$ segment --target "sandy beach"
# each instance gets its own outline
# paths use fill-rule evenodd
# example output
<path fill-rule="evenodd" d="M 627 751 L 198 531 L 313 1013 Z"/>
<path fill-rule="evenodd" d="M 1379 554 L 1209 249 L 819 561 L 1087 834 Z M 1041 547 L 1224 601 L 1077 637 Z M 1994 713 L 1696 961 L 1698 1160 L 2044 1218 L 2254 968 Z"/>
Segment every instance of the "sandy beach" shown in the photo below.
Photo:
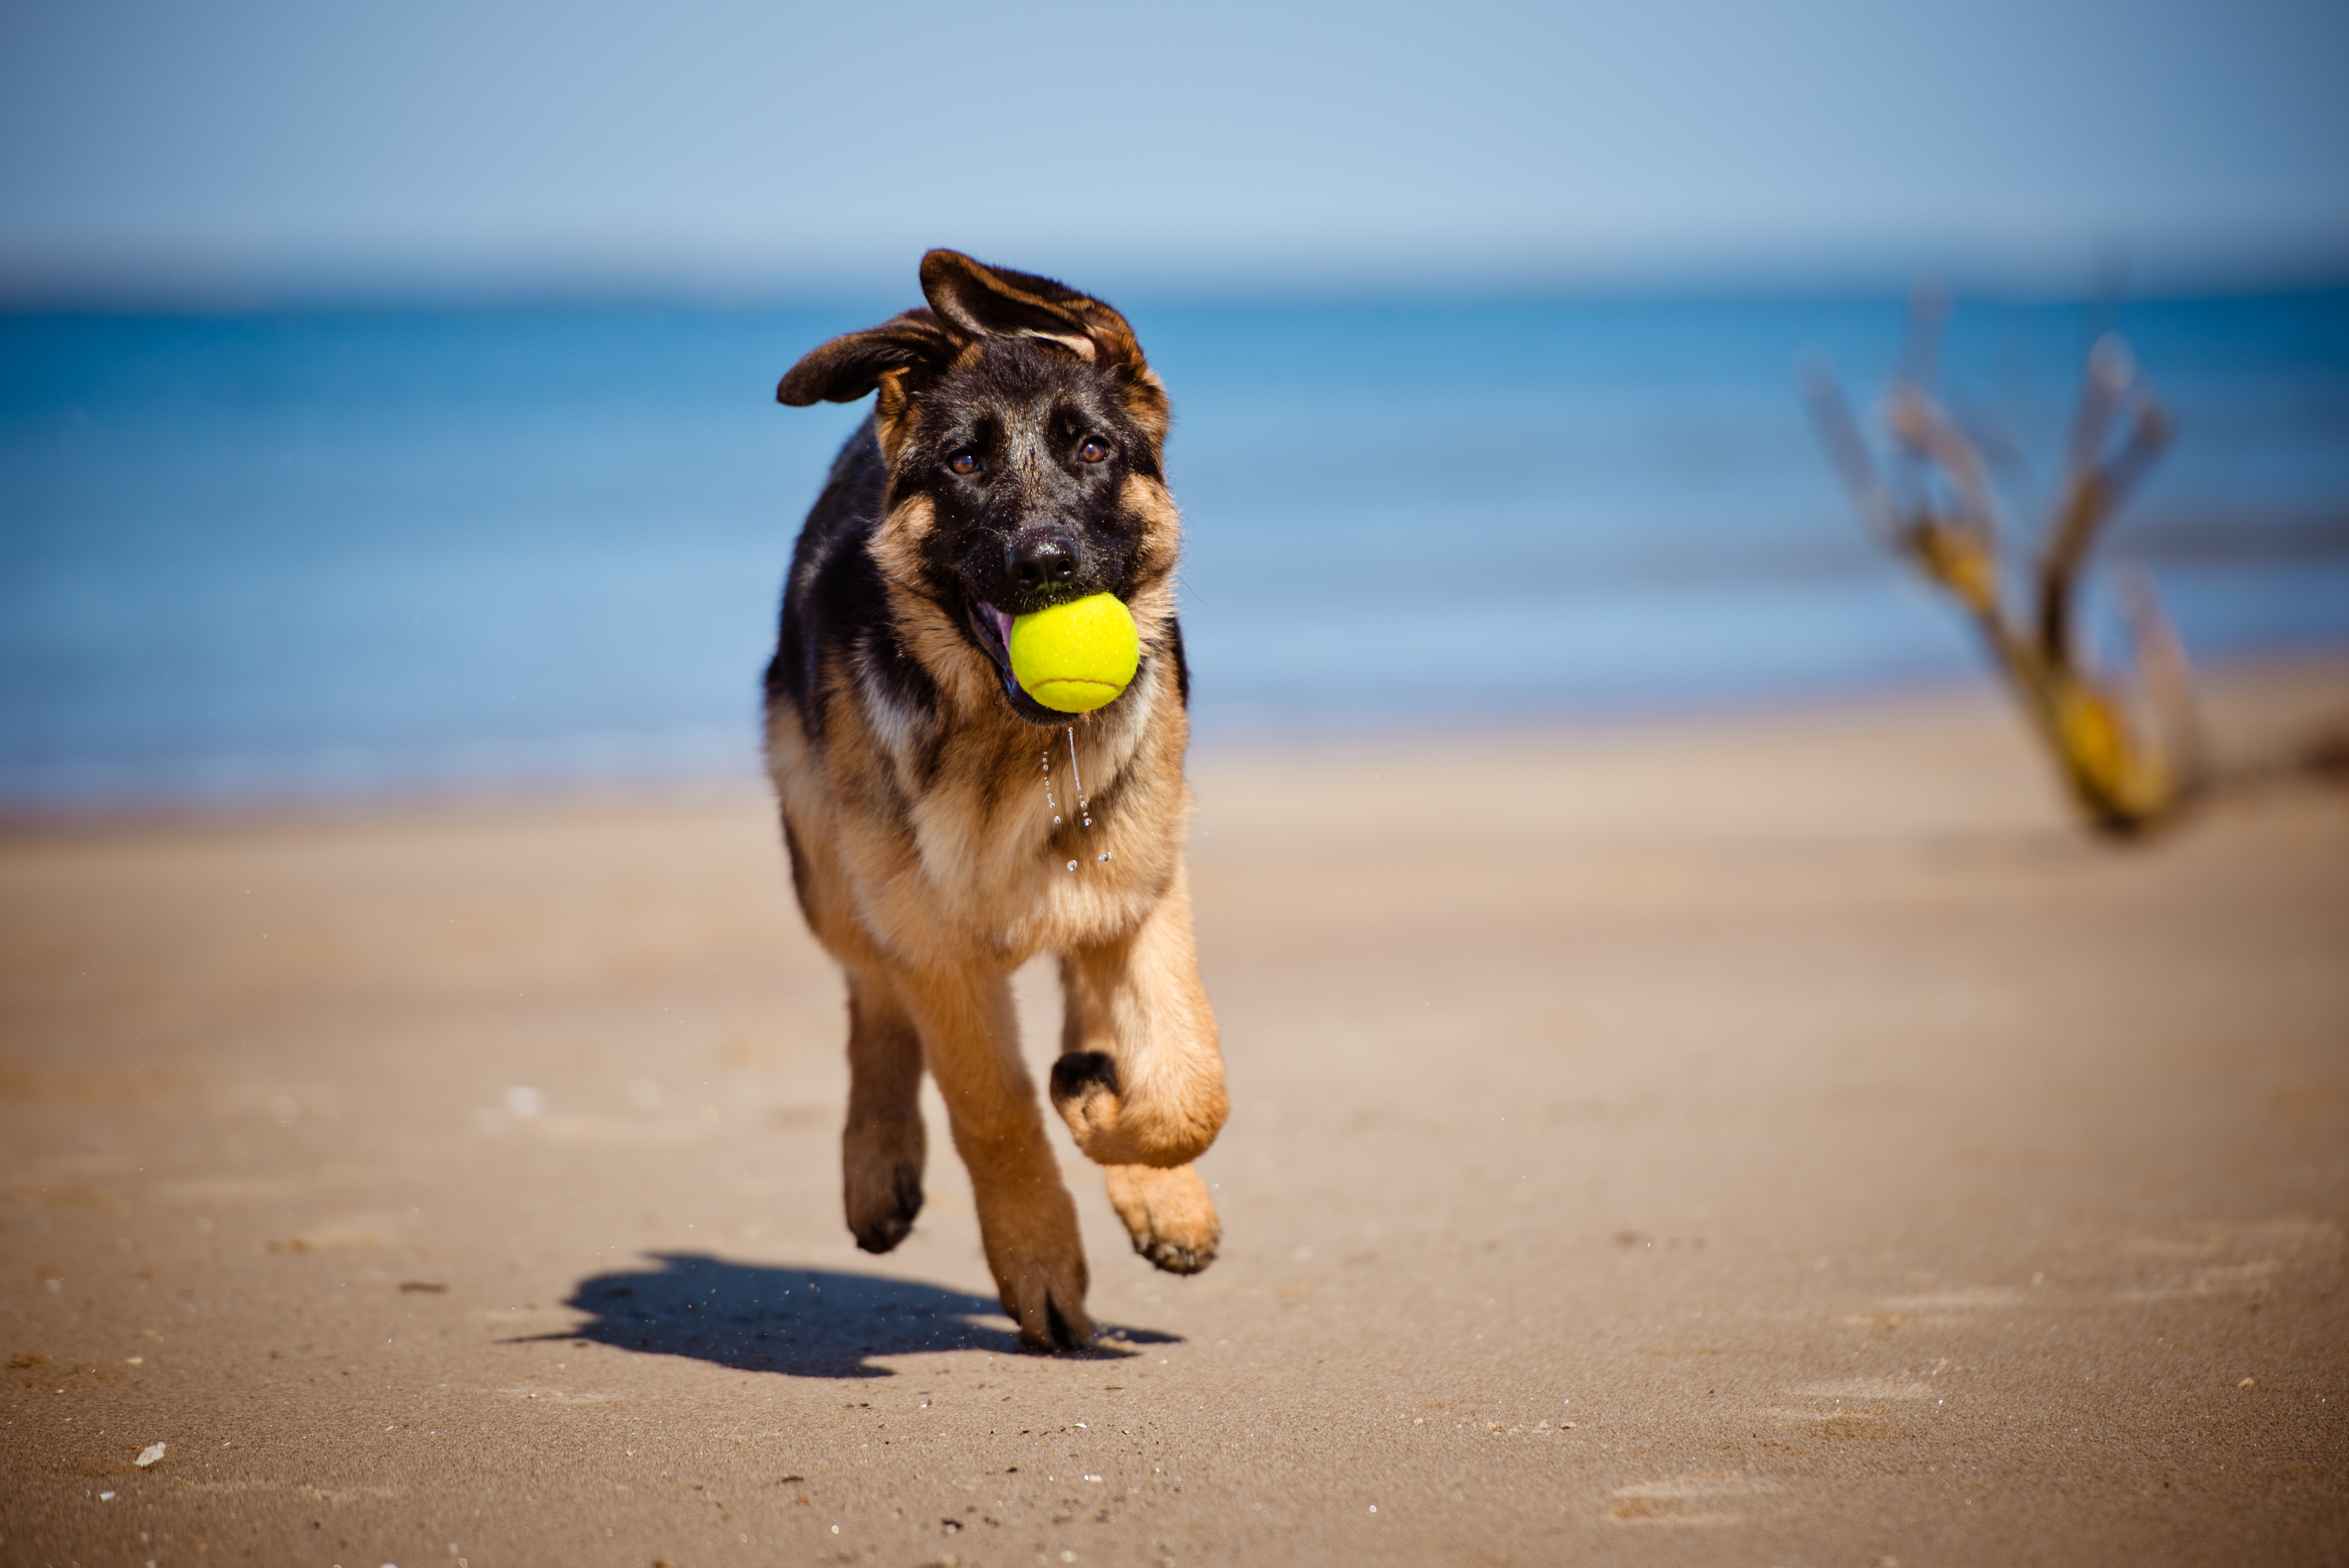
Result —
<path fill-rule="evenodd" d="M 1093 1171 L 1069 1151 L 1105 1339 L 1083 1356 L 1023 1355 L 989 1294 L 968 1195 L 933 1097 L 928 1208 L 895 1255 L 858 1253 L 839 1218 L 842 991 L 795 914 L 768 800 L 749 787 L 693 796 L 481 802 L 262 817 L 20 825 L 0 835 L 0 1560 L 14 1563 L 882 1564 L 2338 1563 L 2349 1559 L 2349 791 L 2249 792 L 2148 845 L 2113 846 L 2079 831 L 2012 712 L 1989 691 L 1544 735 L 1423 737 L 1195 756 L 1199 929 L 1237 1108 L 1206 1161 L 1226 1226 L 1224 1256 L 1194 1280 L 1160 1275 L 1130 1252 Z M 2242 752 L 2349 708 L 2349 663 L 2236 671 L 2211 683 L 2221 741 Z M 1031 1059 L 1047 1059 L 1057 1008 L 1047 975 L 1021 977 Z"/>

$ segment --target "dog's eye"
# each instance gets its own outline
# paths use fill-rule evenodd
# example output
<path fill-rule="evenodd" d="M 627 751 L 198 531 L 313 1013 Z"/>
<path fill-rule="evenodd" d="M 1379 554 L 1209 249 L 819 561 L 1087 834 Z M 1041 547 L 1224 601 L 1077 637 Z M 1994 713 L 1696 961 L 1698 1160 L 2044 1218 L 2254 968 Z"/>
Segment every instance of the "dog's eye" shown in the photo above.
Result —
<path fill-rule="evenodd" d="M 959 476 L 969 476 L 978 472 L 980 465 L 979 461 L 975 454 L 967 452 L 956 453 L 949 459 L 947 465 L 952 472 Z"/>
<path fill-rule="evenodd" d="M 1096 437 L 1088 437 L 1081 442 L 1077 450 L 1079 459 L 1087 463 L 1098 463 L 1106 460 L 1110 454 L 1110 450 L 1106 442 Z"/>

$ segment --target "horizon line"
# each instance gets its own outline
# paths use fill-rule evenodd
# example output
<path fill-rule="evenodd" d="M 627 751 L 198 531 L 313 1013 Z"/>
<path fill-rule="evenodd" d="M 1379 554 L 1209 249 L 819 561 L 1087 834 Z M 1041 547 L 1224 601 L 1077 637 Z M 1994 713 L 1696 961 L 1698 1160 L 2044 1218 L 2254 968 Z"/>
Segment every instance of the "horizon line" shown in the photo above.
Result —
<path fill-rule="evenodd" d="M 2319 295 L 2349 289 L 2349 254 L 2301 257 L 2287 263 L 2161 268 L 1957 265 L 1886 260 L 1843 265 L 1370 268 L 1314 280 L 1295 265 L 1149 268 L 1107 265 L 1085 275 L 1089 292 L 1166 307 L 1421 305 L 1432 303 L 1711 300 L 1775 301 L 1897 299 L 1927 283 L 1964 299 L 2015 306 L 2169 301 Z M 334 267 L 158 269 L 13 268 L 0 258 L 0 316 L 212 316 L 565 309 L 679 309 L 733 312 L 852 306 L 871 308 L 916 293 L 910 266 L 725 269 L 479 267 L 365 269 Z"/>

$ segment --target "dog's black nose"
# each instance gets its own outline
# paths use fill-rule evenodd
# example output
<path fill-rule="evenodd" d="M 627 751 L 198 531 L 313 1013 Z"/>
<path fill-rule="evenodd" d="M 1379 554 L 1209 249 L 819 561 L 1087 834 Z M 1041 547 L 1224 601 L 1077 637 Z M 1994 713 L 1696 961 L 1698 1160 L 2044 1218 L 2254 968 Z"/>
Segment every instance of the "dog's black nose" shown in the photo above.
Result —
<path fill-rule="evenodd" d="M 1072 540 L 1059 530 L 1033 530 L 1020 535 L 1009 547 L 1007 566 L 1012 577 L 1023 589 L 1035 590 L 1069 583 L 1074 579 L 1079 566 Z"/>

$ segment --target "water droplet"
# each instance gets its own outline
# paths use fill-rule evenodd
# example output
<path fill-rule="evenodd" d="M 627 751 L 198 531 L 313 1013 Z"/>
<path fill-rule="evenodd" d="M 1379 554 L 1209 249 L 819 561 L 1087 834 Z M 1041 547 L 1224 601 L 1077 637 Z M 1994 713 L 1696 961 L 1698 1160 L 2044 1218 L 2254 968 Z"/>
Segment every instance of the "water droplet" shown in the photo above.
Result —
<path fill-rule="evenodd" d="M 1055 815 L 1051 820 L 1056 826 L 1061 825 L 1063 819 L 1059 815 Z"/>
<path fill-rule="evenodd" d="M 1096 857 L 1098 861 L 1103 863 L 1109 862 L 1112 857 L 1112 853 L 1108 852 L 1104 852 Z"/>
<path fill-rule="evenodd" d="M 1067 863 L 1067 870 L 1073 872 L 1078 869 L 1078 862 L 1071 860 Z"/>

